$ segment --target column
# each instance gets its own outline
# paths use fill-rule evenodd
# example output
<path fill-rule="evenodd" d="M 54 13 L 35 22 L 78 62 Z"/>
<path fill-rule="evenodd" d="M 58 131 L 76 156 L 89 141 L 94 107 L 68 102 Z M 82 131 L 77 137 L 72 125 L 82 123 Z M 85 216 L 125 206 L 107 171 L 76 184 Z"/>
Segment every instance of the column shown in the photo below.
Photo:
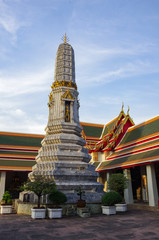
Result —
<path fill-rule="evenodd" d="M 125 202 L 128 204 L 132 204 L 133 202 L 133 198 L 132 187 L 131 178 L 131 174 L 130 169 L 124 169 L 123 172 L 125 176 L 128 180 L 128 184 L 127 189 L 124 190 L 124 194 Z"/>
<path fill-rule="evenodd" d="M 156 175 L 155 170 L 153 162 L 151 165 L 146 165 L 147 178 L 148 190 L 149 206 L 157 206 L 158 204 L 158 193 L 156 179 Z"/>
<path fill-rule="evenodd" d="M 0 174 L 0 202 L 1 200 L 3 195 L 5 191 L 5 187 L 6 177 L 6 171 L 1 171 Z"/>
<path fill-rule="evenodd" d="M 106 192 L 109 192 L 110 191 L 108 187 L 108 183 L 110 176 L 110 172 L 107 172 L 106 175 L 106 182 L 104 187 Z"/>

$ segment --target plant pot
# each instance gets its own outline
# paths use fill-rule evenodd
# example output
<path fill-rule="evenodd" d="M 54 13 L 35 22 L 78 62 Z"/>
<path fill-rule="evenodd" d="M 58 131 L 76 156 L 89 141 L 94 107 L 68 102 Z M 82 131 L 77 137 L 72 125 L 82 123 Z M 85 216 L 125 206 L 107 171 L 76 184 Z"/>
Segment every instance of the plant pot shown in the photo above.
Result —
<path fill-rule="evenodd" d="M 12 205 L 1 205 L 1 214 L 8 214 L 12 213 Z"/>
<path fill-rule="evenodd" d="M 82 200 L 78 200 L 77 203 L 77 207 L 82 208 L 84 208 L 86 205 L 86 201 L 81 199 Z"/>
<path fill-rule="evenodd" d="M 44 219 L 46 216 L 46 209 L 31 209 L 31 217 L 34 219 Z"/>
<path fill-rule="evenodd" d="M 116 207 L 114 206 L 102 206 L 102 213 L 108 215 L 112 215 L 116 214 Z"/>
<path fill-rule="evenodd" d="M 116 211 L 119 212 L 126 212 L 127 210 L 127 204 L 115 204 L 116 208 Z"/>
<path fill-rule="evenodd" d="M 62 208 L 48 208 L 48 216 L 50 219 L 55 218 L 62 218 Z"/>

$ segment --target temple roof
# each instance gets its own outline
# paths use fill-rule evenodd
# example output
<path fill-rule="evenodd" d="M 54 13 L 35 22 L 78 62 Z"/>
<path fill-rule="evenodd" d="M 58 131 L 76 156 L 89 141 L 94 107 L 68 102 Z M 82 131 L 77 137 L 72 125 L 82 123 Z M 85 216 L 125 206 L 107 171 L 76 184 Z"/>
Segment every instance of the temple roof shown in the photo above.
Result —
<path fill-rule="evenodd" d="M 0 170 L 17 171 L 31 171 L 32 167 L 35 163 L 35 157 L 36 157 L 41 146 L 41 141 L 43 140 L 44 136 L 45 135 L 33 134 L 20 133 L 6 132 L 0 132 Z M 83 131 L 86 141 L 98 141 L 102 131 L 104 125 L 98 124 L 85 123 L 81 122 L 81 126 L 83 127 Z"/>
<path fill-rule="evenodd" d="M 108 131 L 111 130 L 116 121 L 117 121 L 118 117 L 115 118 L 111 121 L 109 123 L 105 124 L 101 135 L 100 138 L 101 138 L 107 134 L 108 134 Z"/>
<path fill-rule="evenodd" d="M 100 141 L 96 144 L 94 149 L 91 150 L 94 151 L 111 151 L 115 149 L 115 148 L 119 143 L 125 134 L 128 128 L 133 126 L 134 124 L 133 120 L 132 119 L 129 114 L 129 107 L 128 110 L 127 115 L 125 114 L 123 110 L 123 105 L 121 111 L 119 114 L 119 115 L 110 122 L 106 124 L 105 125 L 102 132 L 100 139 Z"/>
<path fill-rule="evenodd" d="M 32 166 L 35 164 L 35 158 L 41 145 L 41 140 L 43 139 L 44 135 L 30 134 L 17 133 L 5 132 L 0 132 L 0 170 L 9 170 L 27 171 L 31 171 Z"/>
<path fill-rule="evenodd" d="M 81 122 L 80 123 L 81 127 L 83 128 L 84 134 L 88 137 L 98 138 L 99 139 L 101 135 L 104 125 L 100 124 L 87 123 Z"/>
<path fill-rule="evenodd" d="M 159 161 L 159 116 L 156 117 L 145 122 L 141 124 L 129 128 L 126 134 L 120 143 L 115 149 L 115 150 L 112 154 L 107 157 L 105 161 L 101 162 L 98 165 L 96 169 L 98 171 L 106 171 L 112 169 L 119 168 L 123 168 L 130 167 L 143 164 L 147 164 L 151 162 L 154 162 Z"/>
<path fill-rule="evenodd" d="M 124 144 L 124 145 L 140 139 L 144 137 L 146 137 L 159 131 L 159 116 L 156 117 L 145 122 L 128 129 L 126 136 L 123 138 L 120 144 L 120 145 Z"/>
<path fill-rule="evenodd" d="M 39 147 L 42 139 L 43 139 L 44 135 L 32 134 L 19 133 L 5 132 L 0 132 L 0 146 L 1 144 L 6 145 L 12 145 L 17 146 L 15 145 L 22 146 L 26 146 Z"/>

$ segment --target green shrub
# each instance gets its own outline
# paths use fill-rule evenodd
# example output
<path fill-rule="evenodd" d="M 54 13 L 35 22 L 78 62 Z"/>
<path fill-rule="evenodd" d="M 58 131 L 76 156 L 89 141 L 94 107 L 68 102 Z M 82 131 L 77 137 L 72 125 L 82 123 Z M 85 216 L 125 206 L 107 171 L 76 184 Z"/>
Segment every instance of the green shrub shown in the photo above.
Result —
<path fill-rule="evenodd" d="M 124 197 L 124 189 L 128 188 L 127 187 L 127 182 L 128 182 L 127 178 L 123 175 L 125 174 L 120 173 L 116 173 L 111 175 L 110 176 L 108 183 L 108 186 L 109 190 L 117 192 L 123 197 Z"/>
<path fill-rule="evenodd" d="M 102 197 L 101 201 L 103 205 L 108 206 L 112 206 L 116 204 L 121 202 L 122 200 L 122 196 L 118 193 L 114 191 L 109 191 L 111 192 L 106 192 Z"/>
<path fill-rule="evenodd" d="M 10 193 L 8 192 L 10 191 L 5 191 L 5 193 L 3 195 L 2 199 L 2 203 L 7 204 L 12 204 L 12 197 Z"/>
<path fill-rule="evenodd" d="M 67 201 L 67 197 L 66 196 L 63 192 L 57 191 L 54 192 L 49 195 L 49 199 L 52 203 L 54 205 L 57 207 L 57 206 L 66 202 Z"/>

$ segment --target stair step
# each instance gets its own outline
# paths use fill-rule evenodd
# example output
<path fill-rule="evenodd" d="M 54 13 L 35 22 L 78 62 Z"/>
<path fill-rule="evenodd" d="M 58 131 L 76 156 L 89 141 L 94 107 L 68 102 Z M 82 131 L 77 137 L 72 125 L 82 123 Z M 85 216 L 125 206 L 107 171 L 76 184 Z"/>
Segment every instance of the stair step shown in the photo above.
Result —
<path fill-rule="evenodd" d="M 81 217 L 90 217 L 91 213 L 90 215 L 90 211 L 89 208 L 85 207 L 86 208 L 77 208 L 77 215 L 79 215 Z"/>

